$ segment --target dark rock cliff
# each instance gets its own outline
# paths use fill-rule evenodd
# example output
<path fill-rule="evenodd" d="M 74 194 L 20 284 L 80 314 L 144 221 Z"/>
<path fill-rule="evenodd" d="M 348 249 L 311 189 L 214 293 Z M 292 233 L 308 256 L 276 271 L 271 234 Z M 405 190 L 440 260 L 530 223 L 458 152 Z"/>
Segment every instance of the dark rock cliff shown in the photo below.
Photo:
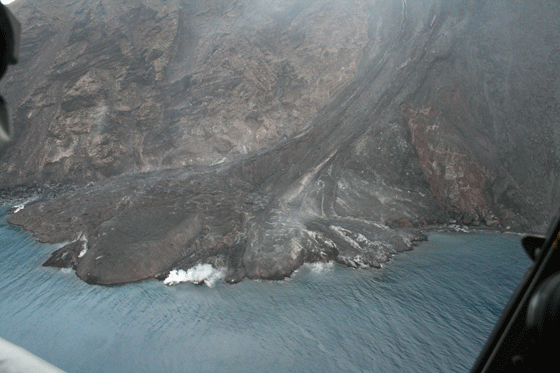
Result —
<path fill-rule="evenodd" d="M 9 219 L 34 233 L 40 241 L 72 243 L 56 252 L 52 262 L 74 267 L 79 277 L 91 283 L 115 284 L 162 276 L 176 268 L 188 269 L 201 262 L 228 268 L 227 281 L 234 282 L 246 277 L 280 279 L 305 262 L 334 260 L 349 266 L 377 266 L 423 237 L 413 229 L 454 219 L 464 224 L 523 230 L 543 230 L 558 201 L 560 85 L 560 8 L 548 2 L 432 1 L 241 1 L 173 2 L 111 1 L 63 3 L 19 0 L 12 8 L 24 26 L 21 64 L 12 69 L 0 88 L 15 108 L 16 140 L 4 155 L 0 177 L 2 185 L 63 182 L 86 186 L 52 200 L 34 201 Z"/>

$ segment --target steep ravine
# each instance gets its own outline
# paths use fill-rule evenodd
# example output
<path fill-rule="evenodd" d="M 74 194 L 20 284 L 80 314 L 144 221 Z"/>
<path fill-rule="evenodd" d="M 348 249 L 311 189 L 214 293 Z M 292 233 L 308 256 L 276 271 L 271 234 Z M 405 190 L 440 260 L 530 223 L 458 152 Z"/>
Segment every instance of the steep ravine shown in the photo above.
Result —
<path fill-rule="evenodd" d="M 9 219 L 45 242 L 72 242 L 54 254 L 50 265 L 74 267 L 78 276 L 89 283 L 110 285 L 164 276 L 172 269 L 188 269 L 202 262 L 227 268 L 226 281 L 235 283 L 244 277 L 274 279 L 286 277 L 304 262 L 333 260 L 352 267 L 378 266 L 424 237 L 416 229 L 452 219 L 464 224 L 523 231 L 544 229 L 557 201 L 558 150 L 555 134 L 560 111 L 554 87 L 559 86 L 559 10 L 544 1 L 527 4 L 503 4 L 450 1 L 311 2 L 277 3 L 228 1 L 197 3 L 101 1 L 97 3 L 80 2 L 48 12 L 37 2 L 20 1 L 13 9 L 25 25 L 34 16 L 60 21 L 24 27 L 30 45 L 46 53 L 41 62 L 23 46 L 23 63 L 1 88 L 16 101 L 17 140 L 3 159 L 1 183 L 11 185 L 62 181 L 78 185 L 95 182 L 57 198 L 32 202 Z M 43 64 L 35 82 L 27 81 L 25 70 Z M 541 143 L 535 150 L 524 150 L 528 140 Z M 15 88 L 23 81 L 26 89 Z"/>

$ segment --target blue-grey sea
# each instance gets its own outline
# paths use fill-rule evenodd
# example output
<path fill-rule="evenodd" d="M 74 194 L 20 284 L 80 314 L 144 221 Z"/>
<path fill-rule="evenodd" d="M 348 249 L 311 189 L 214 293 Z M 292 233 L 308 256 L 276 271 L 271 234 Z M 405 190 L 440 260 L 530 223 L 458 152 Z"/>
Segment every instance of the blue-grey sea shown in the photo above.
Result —
<path fill-rule="evenodd" d="M 285 281 L 243 281 L 235 286 L 219 282 L 213 288 L 185 283 L 169 287 L 155 280 L 115 287 L 90 286 L 78 279 L 73 272 L 40 266 L 57 246 L 37 243 L 31 235 L 7 224 L 3 207 L 0 222 L 0 336 L 27 349 L 40 357 L 69 372 L 464 372 L 469 369 L 529 263 L 519 244 L 519 236 L 493 233 L 434 233 L 413 251 L 398 255 L 382 269 L 351 269 L 335 265 L 306 265 Z"/>

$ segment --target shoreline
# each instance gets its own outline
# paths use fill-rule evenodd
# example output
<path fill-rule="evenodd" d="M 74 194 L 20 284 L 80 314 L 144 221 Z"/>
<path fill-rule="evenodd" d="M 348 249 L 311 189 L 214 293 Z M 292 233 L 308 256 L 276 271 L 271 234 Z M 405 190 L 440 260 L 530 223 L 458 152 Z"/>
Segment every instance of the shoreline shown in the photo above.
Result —
<path fill-rule="evenodd" d="M 481 226 L 469 226 L 457 224 L 453 224 L 449 225 L 445 224 L 446 225 L 433 225 L 417 229 L 424 234 L 431 232 L 438 232 L 461 233 L 490 233 L 509 234 L 523 236 L 532 233 L 528 232 L 520 232 L 509 229 L 487 227 Z"/>
<path fill-rule="evenodd" d="M 367 262 L 362 262 L 361 253 L 357 253 L 361 260 L 357 260 L 353 252 L 339 253 L 334 257 L 330 257 L 330 261 L 352 268 L 381 268 L 385 265 L 391 263 L 400 252 L 412 250 L 423 242 L 429 240 L 428 235 L 432 232 L 463 233 L 480 233 L 487 232 L 507 234 L 513 234 L 520 237 L 526 234 L 507 229 L 482 226 L 468 226 L 460 224 L 449 224 L 429 225 L 420 228 L 386 227 L 391 231 L 404 233 L 409 244 L 403 242 L 403 246 L 393 251 L 382 252 L 385 258 L 376 258 L 374 266 Z M 53 251 L 51 257 L 42 265 L 57 268 L 71 268 L 80 279 L 87 283 L 105 286 L 117 286 L 149 279 L 166 280 L 174 270 L 183 270 L 186 276 L 188 272 L 198 265 L 209 264 L 217 268 L 214 261 L 206 261 L 202 259 L 203 255 L 195 266 L 184 266 L 178 262 L 172 268 L 168 266 L 157 272 L 155 276 L 128 279 L 124 281 L 100 281 L 96 278 L 82 278 L 78 272 L 78 266 L 82 261 L 82 257 L 88 250 L 85 245 L 87 240 L 79 238 Z M 28 204 L 33 205 L 46 199 L 55 198 L 64 194 L 71 194 L 75 186 L 64 186 L 60 184 L 49 188 L 37 186 L 30 188 L 11 190 L 11 199 L 6 199 L 0 191 L 0 205 L 8 206 L 6 213 L 12 216 Z M 234 266 L 228 269 L 225 282 L 232 283 L 241 282 L 244 278 L 253 279 L 257 277 L 239 273 L 238 268 Z M 303 255 L 307 258 L 296 258 L 298 263 L 301 259 L 301 264 L 294 267 L 289 273 L 285 272 L 283 278 L 289 278 L 292 272 L 298 269 L 305 263 L 311 264 L 325 261 L 326 256 L 317 257 L 313 260 L 313 255 Z M 107 253 L 100 253 L 94 255 L 93 270 L 99 265 L 98 260 L 104 257 Z M 34 231 L 25 229 L 25 225 L 15 224 L 11 222 L 9 224 L 17 226 L 35 236 Z M 264 280 L 277 280 L 280 279 L 263 276 L 256 276 Z M 207 279 L 199 279 L 197 282 L 204 283 Z M 88 276 L 91 268 L 85 271 Z M 345 245 L 342 241 L 337 244 Z"/>

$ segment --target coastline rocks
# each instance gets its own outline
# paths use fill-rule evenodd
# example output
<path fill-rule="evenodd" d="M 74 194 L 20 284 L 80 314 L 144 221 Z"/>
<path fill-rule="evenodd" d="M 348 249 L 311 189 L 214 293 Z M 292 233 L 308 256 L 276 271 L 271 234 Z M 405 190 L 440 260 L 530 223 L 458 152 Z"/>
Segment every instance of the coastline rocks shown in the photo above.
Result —
<path fill-rule="evenodd" d="M 476 219 L 476 215 L 471 213 L 466 213 L 463 217 L 462 221 L 464 225 L 469 225 L 475 221 Z"/>
<path fill-rule="evenodd" d="M 9 222 L 31 230 L 40 241 L 52 242 L 73 241 L 55 252 L 45 264 L 58 267 L 74 268 L 78 277 L 91 284 L 113 285 L 153 278 L 165 279 L 173 271 L 187 271 L 201 264 L 208 264 L 215 268 L 224 268 L 224 280 L 229 283 L 240 282 L 244 277 L 277 280 L 285 278 L 305 262 L 324 262 L 333 261 L 353 267 L 378 267 L 399 252 L 412 249 L 414 243 L 426 239 L 418 231 L 394 230 L 384 225 L 362 219 L 316 216 L 296 205 L 284 205 L 279 197 L 262 209 L 246 203 L 249 194 L 253 200 L 260 200 L 250 186 L 239 182 L 232 189 L 233 177 L 229 172 L 200 174 L 159 172 L 155 175 L 135 175 L 80 189 L 73 194 L 62 196 L 54 200 L 32 203 L 9 218 Z M 81 204 L 71 203 L 77 199 Z"/>
<path fill-rule="evenodd" d="M 48 260 L 43 263 L 43 266 L 55 267 L 60 268 L 70 268 L 76 270 L 80 256 L 84 249 L 85 251 L 85 246 L 83 241 L 79 240 L 66 245 L 59 249 L 53 252 Z"/>
<path fill-rule="evenodd" d="M 492 214 L 488 214 L 484 219 L 484 221 L 487 226 L 491 228 L 500 228 L 500 222 L 498 218 L 494 215 Z"/>

